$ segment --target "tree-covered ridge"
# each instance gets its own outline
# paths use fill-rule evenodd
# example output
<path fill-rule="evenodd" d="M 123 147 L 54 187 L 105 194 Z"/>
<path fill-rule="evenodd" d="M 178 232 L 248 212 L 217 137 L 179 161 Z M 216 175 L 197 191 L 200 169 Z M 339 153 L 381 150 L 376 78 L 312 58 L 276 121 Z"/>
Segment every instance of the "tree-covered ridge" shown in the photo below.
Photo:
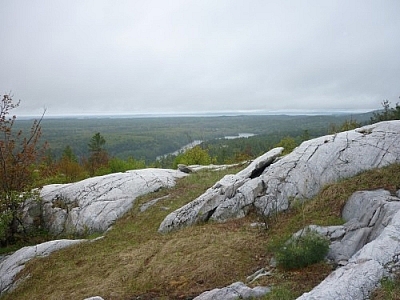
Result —
<path fill-rule="evenodd" d="M 294 116 L 284 115 L 197 117 L 133 118 L 43 119 L 43 140 L 49 145 L 45 163 L 41 165 L 40 183 L 55 183 L 76 181 L 95 175 L 101 175 L 133 169 L 149 167 L 176 168 L 178 164 L 230 164 L 252 159 L 277 146 L 283 146 L 287 154 L 302 142 L 311 138 L 351 129 L 368 123 L 377 113 L 350 115 L 320 115 L 314 116 L 298 115 Z M 170 154 L 183 146 L 201 140 L 201 144 L 187 153 Z M 29 121 L 21 120 L 15 124 L 21 128 L 25 128 Z M 249 135 L 244 138 L 239 138 L 240 134 Z M 232 135 L 238 138 L 232 140 Z"/>
<path fill-rule="evenodd" d="M 94 134 L 98 132 L 105 138 L 106 142 L 105 148 L 111 157 L 125 159 L 132 157 L 139 160 L 143 160 L 148 164 L 154 162 L 157 157 L 173 152 L 185 145 L 197 140 L 213 143 L 223 142 L 229 145 L 241 144 L 245 140 L 251 141 L 252 139 L 259 140 L 253 144 L 259 143 L 261 135 L 264 139 L 273 140 L 276 144 L 283 137 L 288 135 L 293 137 L 302 136 L 306 129 L 311 137 L 328 134 L 330 124 L 340 124 L 350 117 L 349 115 L 303 116 L 291 116 L 283 115 L 271 116 L 266 115 L 262 116 L 241 116 L 197 117 L 127 118 L 55 119 L 47 118 L 43 119 L 43 135 L 42 140 L 48 142 L 50 151 L 54 158 L 59 159 L 68 144 L 79 158 L 90 156 L 87 144 Z M 257 135 L 246 139 L 224 140 L 217 140 L 229 136 L 236 136 L 240 133 L 251 133 Z M 368 122 L 371 114 L 362 114 L 352 116 L 360 122 Z M 23 129 L 30 125 L 28 120 L 18 120 L 16 125 Z"/>
<path fill-rule="evenodd" d="M 315 116 L 301 115 L 254 115 L 207 117 L 120 118 L 43 119 L 43 139 L 49 144 L 46 162 L 42 167 L 47 172 L 45 177 L 52 177 L 52 180 L 65 182 L 78 180 L 94 175 L 99 175 L 136 168 L 153 167 L 174 168 L 180 163 L 190 164 L 205 163 L 227 164 L 252 159 L 277 146 L 284 146 L 286 154 L 303 141 L 311 138 L 355 128 L 377 120 L 393 117 L 399 108 L 390 108 L 389 103 L 383 101 L 384 110 L 368 114 L 346 115 L 319 115 Z M 200 152 L 175 155 L 167 155 L 186 145 L 198 140 L 203 141 L 199 146 Z M 19 128 L 26 128 L 29 121 L 21 120 L 14 125 Z M 242 133 L 251 133 L 250 137 L 233 139 L 224 137 L 238 136 Z M 195 156 L 201 152 L 205 152 L 201 160 Z"/>

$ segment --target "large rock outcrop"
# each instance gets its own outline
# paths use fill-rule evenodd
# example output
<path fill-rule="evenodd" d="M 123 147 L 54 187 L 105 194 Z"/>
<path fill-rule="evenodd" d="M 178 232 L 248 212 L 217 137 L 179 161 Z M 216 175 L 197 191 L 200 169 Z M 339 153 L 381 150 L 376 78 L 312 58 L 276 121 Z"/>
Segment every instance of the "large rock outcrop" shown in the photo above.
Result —
<path fill-rule="evenodd" d="M 302 295 L 299 300 L 311 300 L 322 299 L 331 300 L 342 299 L 361 300 L 368 299 L 372 291 L 377 288 L 383 276 L 389 276 L 400 268 L 400 197 L 400 190 L 395 197 L 387 191 L 379 190 L 375 191 L 362 191 L 354 193 L 345 205 L 343 212 L 343 217 L 346 222 L 343 226 L 332 226 L 328 227 L 312 226 L 308 228 L 330 238 L 332 242 L 328 256 L 332 260 L 342 266 L 337 269 L 311 291 Z"/>
<path fill-rule="evenodd" d="M 24 220 L 26 224 L 34 224 L 36 219 L 41 219 L 45 226 L 55 235 L 67 233 L 80 234 L 94 232 L 104 232 L 120 217 L 131 208 L 134 202 L 137 197 L 148 193 L 156 191 L 164 187 L 171 187 L 175 185 L 176 179 L 188 175 L 180 171 L 161 169 L 143 169 L 120 173 L 116 173 L 103 176 L 93 177 L 79 182 L 68 184 L 56 184 L 44 186 L 40 193 L 42 201 L 38 202 L 31 201 L 26 207 L 24 213 Z"/>
<path fill-rule="evenodd" d="M 224 221 L 230 218 L 244 217 L 250 207 L 254 207 L 260 214 L 268 215 L 272 212 L 288 209 L 292 201 L 298 200 L 302 201 L 316 195 L 324 185 L 355 175 L 360 172 L 370 169 L 382 167 L 387 165 L 400 162 L 400 121 L 388 121 L 362 127 L 357 129 L 321 137 L 304 142 L 290 154 L 278 160 L 273 161 L 263 169 L 259 169 L 245 174 L 241 173 L 224 177 L 220 182 L 216 184 L 203 195 L 167 216 L 159 227 L 159 232 L 166 232 L 198 222 L 207 220 Z M 275 159 L 275 153 L 268 152 Z"/>
<path fill-rule="evenodd" d="M 272 150 L 261 156 L 254 161 L 246 168 L 235 175 L 226 175 L 212 187 L 206 191 L 203 195 L 178 210 L 167 216 L 161 225 L 159 231 L 166 232 L 170 230 L 174 227 L 187 226 L 200 221 L 205 221 L 218 214 L 217 209 L 222 207 L 221 205 L 229 203 L 230 199 L 236 194 L 239 188 L 250 182 L 255 182 L 250 179 L 257 176 L 264 171 L 264 169 L 274 162 L 277 157 L 282 153 L 283 148 L 279 147 Z M 225 218 L 243 216 L 247 213 L 250 208 L 254 198 L 262 187 L 246 190 L 244 188 L 242 193 L 247 193 L 246 196 L 231 216 L 229 209 L 225 214 L 230 214 Z"/>

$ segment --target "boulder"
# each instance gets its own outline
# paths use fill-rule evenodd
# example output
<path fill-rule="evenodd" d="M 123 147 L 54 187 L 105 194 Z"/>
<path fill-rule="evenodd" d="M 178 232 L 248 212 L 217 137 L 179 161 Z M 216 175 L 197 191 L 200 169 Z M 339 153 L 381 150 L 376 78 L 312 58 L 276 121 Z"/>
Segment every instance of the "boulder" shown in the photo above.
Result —
<path fill-rule="evenodd" d="M 338 264 L 344 264 L 359 250 L 366 244 L 374 240 L 380 235 L 383 230 L 391 221 L 393 217 L 400 209 L 400 198 L 391 196 L 390 191 L 380 190 L 374 191 L 360 191 L 353 194 L 349 199 L 344 207 L 342 214 L 343 219 L 347 221 L 343 226 L 345 234 L 341 240 L 337 240 L 332 243 L 330 247 L 330 251 L 328 257 Z"/>
<path fill-rule="evenodd" d="M 79 234 L 95 232 L 104 232 L 120 217 L 131 208 L 134 202 L 137 197 L 148 193 L 156 191 L 164 187 L 171 187 L 175 185 L 176 179 L 188 175 L 180 171 L 161 169 L 143 169 L 89 178 L 76 183 L 66 184 L 55 184 L 44 186 L 40 193 L 42 201 L 38 202 L 30 201 L 24 210 L 24 223 L 32 225 L 38 217 L 36 213 L 40 212 L 44 225 L 52 234 Z"/>
<path fill-rule="evenodd" d="M 374 191 L 360 191 L 353 194 L 347 202 L 343 210 L 343 217 L 346 222 L 343 226 L 334 226 L 324 227 L 312 225 L 307 228 L 329 237 L 332 243 L 327 257 L 342 266 L 336 270 L 310 292 L 302 295 L 299 299 L 303 300 L 320 299 L 368 299 L 369 295 L 378 285 L 383 276 L 388 276 L 395 270 L 399 270 L 400 263 L 400 199 L 384 189 Z"/>
<path fill-rule="evenodd" d="M 24 268 L 26 263 L 30 260 L 36 257 L 44 257 L 57 250 L 84 242 L 85 240 L 55 240 L 53 241 L 47 242 L 34 246 L 24 247 L 20 249 L 11 255 L 2 260 L 0 264 L 0 294 L 1 294 L 7 291 L 11 291 L 19 282 L 14 282 L 15 276 Z"/>
<path fill-rule="evenodd" d="M 253 170 L 248 168 L 235 175 L 229 175 L 199 197 L 166 217 L 159 227 L 159 232 L 166 232 L 201 221 L 212 220 L 222 222 L 230 218 L 242 217 L 253 207 L 261 214 L 267 216 L 278 211 L 288 209 L 293 201 L 303 201 L 316 195 L 324 185 L 335 182 L 341 179 L 353 176 L 363 171 L 400 162 L 400 120 L 377 123 L 362 127 L 357 129 L 321 137 L 304 142 L 291 153 L 280 159 L 275 159 L 280 152 L 277 148 L 263 155 L 271 158 L 270 163 L 256 170 L 255 165 L 251 166 Z"/>
<path fill-rule="evenodd" d="M 299 300 L 324 299 L 328 300 L 345 299 L 359 300 L 368 299 L 373 290 L 378 287 L 381 279 L 385 276 L 389 276 L 392 270 L 398 270 L 399 266 L 400 246 L 399 238 L 400 234 L 400 212 L 397 212 L 393 217 L 390 223 L 381 233 L 376 239 L 368 243 L 364 246 L 351 257 L 346 265 L 337 269 L 332 273 L 314 289 L 298 298 Z"/>
<path fill-rule="evenodd" d="M 178 170 L 185 173 L 189 173 L 188 174 L 193 172 L 193 170 L 189 167 L 183 164 L 178 164 Z"/>
<path fill-rule="evenodd" d="M 216 299 L 221 300 L 250 299 L 259 298 L 264 296 L 271 291 L 268 287 L 260 287 L 250 288 L 241 282 L 237 282 L 221 289 L 217 288 L 210 291 L 207 291 L 196 297 L 192 300 L 212 300 Z"/>

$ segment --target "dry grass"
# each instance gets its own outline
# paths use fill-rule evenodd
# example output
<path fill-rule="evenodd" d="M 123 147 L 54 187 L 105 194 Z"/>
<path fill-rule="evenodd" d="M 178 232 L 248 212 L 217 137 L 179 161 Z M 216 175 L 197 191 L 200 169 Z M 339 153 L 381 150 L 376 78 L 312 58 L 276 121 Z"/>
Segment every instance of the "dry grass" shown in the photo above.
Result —
<path fill-rule="evenodd" d="M 394 279 L 390 279 L 386 278 L 382 280 L 381 281 L 381 288 L 380 288 L 375 291 L 374 292 L 371 297 L 372 300 L 400 300 L 400 286 L 399 284 L 400 280 L 399 276 L 400 274 L 395 274 L 395 278 Z"/>
<path fill-rule="evenodd" d="M 291 234 L 306 225 L 311 224 L 331 225 L 341 223 L 340 211 L 347 198 L 356 190 L 363 189 L 387 188 L 394 191 L 400 188 L 400 165 L 395 165 L 384 169 L 367 172 L 348 180 L 328 186 L 315 198 L 286 212 L 280 214 L 275 223 L 271 225 L 268 231 L 251 227 L 250 222 L 260 221 L 257 216 L 251 214 L 245 218 L 221 224 L 201 224 L 175 232 L 163 235 L 157 232 L 159 224 L 169 212 L 194 199 L 225 174 L 237 172 L 237 169 L 224 172 L 203 172 L 181 179 L 173 189 L 164 189 L 139 199 L 131 212 L 117 222 L 104 238 L 93 243 L 86 243 L 57 252 L 46 258 L 36 259 L 28 264 L 21 276 L 31 275 L 18 289 L 9 295 L 5 295 L 3 299 L 83 299 L 90 296 L 98 295 L 106 299 L 188 299 L 213 288 L 225 286 L 237 281 L 245 281 L 246 277 L 262 267 L 268 266 L 275 246 Z M 331 266 L 323 263 L 294 271 L 273 270 L 273 275 L 260 280 L 256 284 L 290 288 L 291 296 L 296 297 L 315 286 L 332 271 Z M 139 213 L 139 205 L 148 201 L 166 195 L 170 196 L 143 213 Z"/>

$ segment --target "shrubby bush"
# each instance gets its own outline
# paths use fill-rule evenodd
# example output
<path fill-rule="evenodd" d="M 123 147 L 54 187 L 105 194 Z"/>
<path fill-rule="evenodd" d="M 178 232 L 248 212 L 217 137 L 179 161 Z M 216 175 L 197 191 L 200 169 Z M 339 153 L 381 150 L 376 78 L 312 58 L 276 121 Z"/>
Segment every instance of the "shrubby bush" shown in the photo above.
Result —
<path fill-rule="evenodd" d="M 137 160 L 132 157 L 131 157 L 126 160 L 124 160 L 114 157 L 109 160 L 108 165 L 109 171 L 110 173 L 123 172 L 130 170 L 142 169 L 146 168 L 146 164 L 144 160 Z"/>
<path fill-rule="evenodd" d="M 324 237 L 316 233 L 311 231 L 307 231 L 299 237 L 291 239 L 285 243 L 279 248 L 275 254 L 278 266 L 279 266 L 287 270 L 296 269 L 302 268 L 312 264 L 317 263 L 323 260 L 327 254 L 329 249 L 329 241 Z"/>
<path fill-rule="evenodd" d="M 284 149 L 284 150 L 281 155 L 285 155 L 291 153 L 298 145 L 298 144 L 294 138 L 289 136 L 285 136 L 287 137 L 282 138 L 279 143 L 274 146 L 277 147 L 283 147 Z"/>
<path fill-rule="evenodd" d="M 40 147 L 39 142 L 41 135 L 41 122 L 44 115 L 38 120 L 34 120 L 29 133 L 23 133 L 22 130 L 15 130 L 16 115 L 10 115 L 13 110 L 19 107 L 20 101 L 14 102 L 11 95 L 7 94 L 0 100 L 0 201 L 0 244 L 4 246 L 15 243 L 19 233 L 25 231 L 20 229 L 22 225 L 21 218 L 20 205 L 28 198 L 25 198 L 33 187 L 35 170 L 34 165 L 40 163 L 43 157 L 45 150 L 45 145 Z"/>
<path fill-rule="evenodd" d="M 189 149 L 183 153 L 178 155 L 175 159 L 174 164 L 174 168 L 176 168 L 178 164 L 191 165 L 208 165 L 214 163 L 215 160 L 211 157 L 206 149 L 202 149 L 200 146 L 196 146 L 190 149 Z"/>

